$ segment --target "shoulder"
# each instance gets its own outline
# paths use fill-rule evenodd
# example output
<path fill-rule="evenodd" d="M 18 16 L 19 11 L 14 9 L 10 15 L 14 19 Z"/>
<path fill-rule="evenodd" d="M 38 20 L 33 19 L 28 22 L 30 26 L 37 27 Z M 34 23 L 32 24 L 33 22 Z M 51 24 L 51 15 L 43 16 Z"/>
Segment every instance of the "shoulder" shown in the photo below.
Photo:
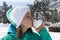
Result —
<path fill-rule="evenodd" d="M 1 38 L 1 40 L 16 40 L 18 39 L 14 36 L 16 35 L 8 34 L 7 35 Z"/>
<path fill-rule="evenodd" d="M 1 38 L 1 40 L 5 40 L 9 39 L 9 35 L 5 35 L 5 36 Z"/>

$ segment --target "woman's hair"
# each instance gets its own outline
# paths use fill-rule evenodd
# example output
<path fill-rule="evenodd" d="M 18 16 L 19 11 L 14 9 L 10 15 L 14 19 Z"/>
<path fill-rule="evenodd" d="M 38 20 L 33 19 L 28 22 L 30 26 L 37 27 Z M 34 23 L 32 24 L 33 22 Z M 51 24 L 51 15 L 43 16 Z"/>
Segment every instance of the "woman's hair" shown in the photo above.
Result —
<path fill-rule="evenodd" d="M 21 24 L 16 30 L 16 36 L 19 38 L 23 35 L 22 28 Z M 28 28 L 26 32 L 30 31 L 32 34 L 32 31 L 30 27 L 29 30 Z"/>
<path fill-rule="evenodd" d="M 21 24 L 16 30 L 16 36 L 19 38 L 22 36 L 23 32 L 22 33 Z"/>

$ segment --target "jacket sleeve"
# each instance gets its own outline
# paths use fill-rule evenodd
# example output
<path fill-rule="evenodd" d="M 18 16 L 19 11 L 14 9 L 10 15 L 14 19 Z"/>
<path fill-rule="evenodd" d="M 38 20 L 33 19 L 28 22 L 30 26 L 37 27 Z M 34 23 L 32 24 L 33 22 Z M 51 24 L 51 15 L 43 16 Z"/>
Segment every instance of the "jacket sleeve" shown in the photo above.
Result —
<path fill-rule="evenodd" d="M 52 39 L 49 34 L 45 27 L 39 32 L 39 33 L 42 39 L 43 40 L 52 40 Z"/>

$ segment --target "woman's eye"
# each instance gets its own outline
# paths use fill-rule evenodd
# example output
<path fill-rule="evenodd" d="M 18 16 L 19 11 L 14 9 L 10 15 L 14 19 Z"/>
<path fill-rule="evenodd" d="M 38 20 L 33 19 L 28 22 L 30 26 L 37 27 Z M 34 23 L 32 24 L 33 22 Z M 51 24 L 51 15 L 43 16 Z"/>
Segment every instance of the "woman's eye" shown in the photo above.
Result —
<path fill-rule="evenodd" d="M 29 18 L 30 18 L 30 16 L 26 16 Z"/>
<path fill-rule="evenodd" d="M 31 16 L 27 16 L 27 18 L 31 18 Z"/>

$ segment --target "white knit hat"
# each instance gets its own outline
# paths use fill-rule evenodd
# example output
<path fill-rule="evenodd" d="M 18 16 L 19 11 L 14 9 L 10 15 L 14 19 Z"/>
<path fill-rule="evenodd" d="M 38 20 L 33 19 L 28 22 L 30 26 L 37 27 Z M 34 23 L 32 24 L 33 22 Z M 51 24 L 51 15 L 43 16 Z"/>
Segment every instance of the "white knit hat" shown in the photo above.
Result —
<path fill-rule="evenodd" d="M 11 19 L 11 23 L 14 22 L 12 23 L 16 24 L 16 28 L 18 28 L 21 23 L 23 18 L 28 10 L 29 11 L 30 11 L 28 7 L 17 7 L 13 9 L 9 15 L 10 21 Z"/>

